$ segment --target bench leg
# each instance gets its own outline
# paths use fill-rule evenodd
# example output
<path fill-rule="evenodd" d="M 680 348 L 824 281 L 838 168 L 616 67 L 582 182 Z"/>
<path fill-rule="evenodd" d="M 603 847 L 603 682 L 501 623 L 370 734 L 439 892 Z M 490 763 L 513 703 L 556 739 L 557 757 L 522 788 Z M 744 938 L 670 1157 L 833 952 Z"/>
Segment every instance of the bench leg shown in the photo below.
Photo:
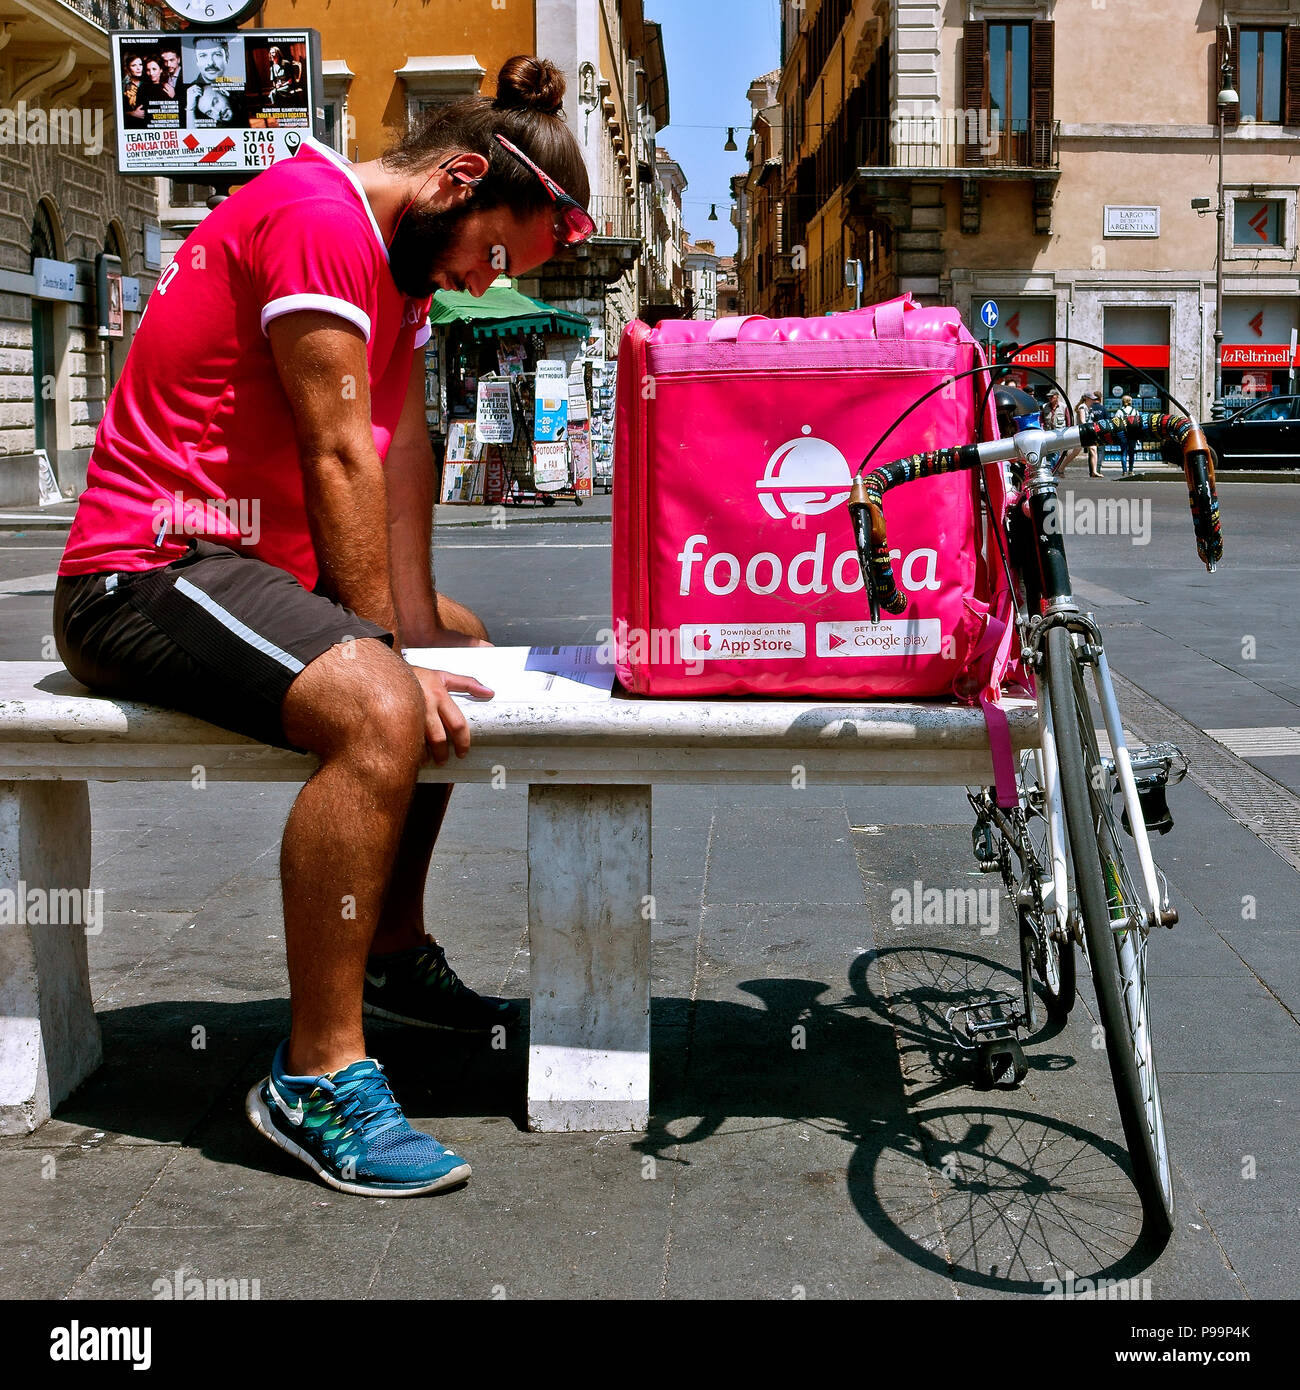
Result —
<path fill-rule="evenodd" d="M 529 872 L 528 904 L 531 960 L 531 1027 L 527 1107 L 530 1129 L 541 1131 L 638 1131 L 646 1129 L 649 1110 L 649 1024 L 651 789 L 647 786 L 533 786 L 529 790 L 528 850 Z"/>
<path fill-rule="evenodd" d="M 90 812 L 85 782 L 0 782 L 0 1134 L 27 1134 L 49 1119 L 53 1109 L 100 1064 L 102 1056 L 100 1036 L 91 1001 L 84 913 L 90 870 Z"/>

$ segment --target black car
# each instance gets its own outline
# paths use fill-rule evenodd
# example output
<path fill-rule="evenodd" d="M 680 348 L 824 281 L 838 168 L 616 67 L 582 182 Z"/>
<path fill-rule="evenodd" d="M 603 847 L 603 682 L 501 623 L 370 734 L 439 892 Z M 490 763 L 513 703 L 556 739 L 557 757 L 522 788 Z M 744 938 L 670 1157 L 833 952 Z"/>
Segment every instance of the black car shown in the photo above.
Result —
<path fill-rule="evenodd" d="M 1222 420 L 1205 422 L 1202 427 L 1223 468 L 1300 468 L 1300 395 L 1267 397 Z"/>

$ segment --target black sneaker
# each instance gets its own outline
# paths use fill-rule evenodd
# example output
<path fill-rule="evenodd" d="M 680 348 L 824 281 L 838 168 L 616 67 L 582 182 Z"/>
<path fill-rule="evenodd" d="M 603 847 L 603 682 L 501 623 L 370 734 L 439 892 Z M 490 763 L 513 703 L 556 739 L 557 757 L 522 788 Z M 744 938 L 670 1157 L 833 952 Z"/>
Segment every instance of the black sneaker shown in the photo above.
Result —
<path fill-rule="evenodd" d="M 391 954 L 371 956 L 366 964 L 363 994 L 364 1014 L 417 1027 L 474 1033 L 489 1032 L 499 1026 L 512 1027 L 519 1021 L 518 1005 L 498 998 L 482 996 L 465 985 L 447 962 L 443 948 L 428 937 L 423 945 Z"/>

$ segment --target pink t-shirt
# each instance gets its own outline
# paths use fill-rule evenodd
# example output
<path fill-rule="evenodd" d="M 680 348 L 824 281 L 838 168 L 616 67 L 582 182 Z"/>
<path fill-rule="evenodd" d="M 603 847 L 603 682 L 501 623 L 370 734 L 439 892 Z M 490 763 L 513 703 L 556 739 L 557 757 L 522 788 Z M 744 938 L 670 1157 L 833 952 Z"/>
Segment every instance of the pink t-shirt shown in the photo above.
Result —
<path fill-rule="evenodd" d="M 59 574 L 152 569 L 184 554 L 193 535 L 251 554 L 292 574 L 308 589 L 318 582 L 318 566 L 309 531 L 293 413 L 277 373 L 266 333 L 272 318 L 305 308 L 333 313 L 359 327 L 366 337 L 372 429 L 380 459 L 385 458 L 405 400 L 416 351 L 429 339 L 428 300 L 408 300 L 393 283 L 381 234 L 359 183 L 345 160 L 315 142 L 305 142 L 295 157 L 275 164 L 211 212 L 180 248 L 151 297 L 100 426 Z"/>

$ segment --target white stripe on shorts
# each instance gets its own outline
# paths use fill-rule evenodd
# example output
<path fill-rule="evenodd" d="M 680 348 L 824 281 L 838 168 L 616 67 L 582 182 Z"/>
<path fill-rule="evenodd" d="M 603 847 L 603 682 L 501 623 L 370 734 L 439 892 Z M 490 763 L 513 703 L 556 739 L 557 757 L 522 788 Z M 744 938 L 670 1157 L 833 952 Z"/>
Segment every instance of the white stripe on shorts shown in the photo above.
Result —
<path fill-rule="evenodd" d="M 269 656 L 295 674 L 304 670 L 304 663 L 248 627 L 198 587 L 182 577 L 176 580 L 175 587 L 217 619 L 221 624 L 257 650 Z"/>

